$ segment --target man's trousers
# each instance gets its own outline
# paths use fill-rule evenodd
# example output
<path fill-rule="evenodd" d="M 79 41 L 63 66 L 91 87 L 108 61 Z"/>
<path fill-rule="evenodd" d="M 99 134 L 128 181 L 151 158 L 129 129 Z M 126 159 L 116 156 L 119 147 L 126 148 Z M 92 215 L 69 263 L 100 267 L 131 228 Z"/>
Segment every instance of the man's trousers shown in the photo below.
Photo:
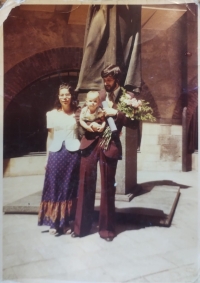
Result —
<path fill-rule="evenodd" d="M 97 173 L 97 164 L 99 160 L 101 176 L 101 197 L 99 219 L 99 233 L 102 238 L 113 237 L 115 236 L 115 190 L 116 192 L 115 178 L 117 163 L 118 160 L 106 157 L 103 151 L 99 146 L 99 139 L 98 141 L 93 142 L 90 146 L 82 151 L 81 163 L 80 170 L 80 175 L 77 207 L 75 221 L 74 229 L 74 233 L 79 236 L 84 236 L 89 234 L 92 225 L 94 208 L 96 187 Z"/>

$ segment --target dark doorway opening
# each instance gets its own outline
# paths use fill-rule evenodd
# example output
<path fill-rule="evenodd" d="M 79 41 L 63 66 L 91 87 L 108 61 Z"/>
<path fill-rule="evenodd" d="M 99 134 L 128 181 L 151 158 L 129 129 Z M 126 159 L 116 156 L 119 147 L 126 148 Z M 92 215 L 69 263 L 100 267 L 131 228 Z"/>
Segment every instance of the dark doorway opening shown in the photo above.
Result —
<path fill-rule="evenodd" d="M 79 71 L 75 71 L 71 71 L 63 72 L 58 74 L 54 74 L 41 78 L 21 91 L 10 103 L 6 109 L 4 116 L 4 159 L 9 158 L 18 157 L 26 155 L 40 155 L 45 154 L 46 148 L 46 139 L 47 135 L 46 124 L 46 112 L 53 109 L 55 100 L 58 90 L 60 84 L 64 82 L 69 83 L 75 87 L 78 80 Z"/>

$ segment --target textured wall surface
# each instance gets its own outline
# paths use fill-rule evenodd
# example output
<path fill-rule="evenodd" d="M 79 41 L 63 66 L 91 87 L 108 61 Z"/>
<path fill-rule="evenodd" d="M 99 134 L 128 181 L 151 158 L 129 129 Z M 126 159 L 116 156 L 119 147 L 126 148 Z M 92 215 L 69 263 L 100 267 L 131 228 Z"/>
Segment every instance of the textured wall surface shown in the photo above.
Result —
<path fill-rule="evenodd" d="M 13 98 L 25 88 L 35 81 L 43 77 L 68 70 L 79 70 L 80 68 L 82 56 L 82 48 L 76 47 L 63 47 L 59 48 L 55 48 L 35 54 L 32 56 L 25 59 L 11 68 L 5 75 L 4 82 L 4 108 L 6 109 L 7 105 L 11 102 Z"/>
<path fill-rule="evenodd" d="M 34 11 L 20 10 L 20 7 L 15 7 L 4 24 L 4 67 L 6 72 L 15 65 L 25 59 L 34 55 L 34 54 L 60 47 L 83 47 L 84 33 L 85 29 L 85 25 L 72 25 L 68 24 L 69 14 L 65 13 L 55 12 L 54 13 L 50 12 Z"/>
<path fill-rule="evenodd" d="M 197 6 L 194 4 L 188 8 L 187 12 L 167 30 L 154 31 L 150 30 L 142 30 L 142 74 L 144 82 L 152 95 L 157 105 L 161 123 L 177 124 L 181 124 L 181 116 L 185 97 L 190 96 L 192 90 L 197 93 L 197 13 Z M 192 113 L 195 110 L 191 109 Z M 190 99 L 195 100 L 191 97 Z"/>
<path fill-rule="evenodd" d="M 143 96 L 148 88 L 148 96 L 144 98 L 150 101 L 156 116 L 161 123 L 170 123 L 181 124 L 181 117 L 183 100 L 186 93 L 197 90 L 197 7 L 194 3 L 184 15 L 166 30 L 162 30 L 142 29 L 142 76 L 145 87 L 142 94 Z M 29 72 L 29 78 L 27 83 L 30 84 L 30 79 L 32 72 L 31 64 L 33 64 L 33 68 L 43 68 L 43 62 L 48 73 L 47 61 L 50 65 L 56 62 L 51 62 L 51 58 L 40 58 L 42 54 L 68 47 L 83 49 L 85 26 L 79 23 L 78 8 L 76 11 L 77 23 L 69 24 L 69 13 L 62 13 L 58 11 L 51 12 L 39 11 L 31 11 L 23 10 L 18 7 L 11 11 L 11 13 L 4 25 L 4 65 L 6 76 L 5 84 L 9 84 L 12 80 L 12 74 L 16 76 L 17 71 L 13 73 L 8 71 L 19 63 L 21 63 L 20 68 L 24 67 L 24 72 Z M 62 64 L 69 65 L 65 56 L 63 60 L 62 51 L 57 57 L 58 68 L 62 69 Z M 34 63 L 27 65 L 27 61 L 34 58 Z M 80 63 L 80 56 L 78 55 L 78 60 Z M 38 56 L 33 57 L 36 53 Z"/>
<path fill-rule="evenodd" d="M 142 43 L 142 75 L 143 83 L 141 97 L 148 101 L 154 110 L 154 114 L 157 119 L 157 123 L 147 123 L 143 125 L 142 136 L 141 153 L 138 154 L 138 170 L 181 170 L 181 152 L 182 144 L 181 140 L 182 134 L 181 129 L 183 106 L 188 106 L 188 125 L 197 106 L 198 101 L 197 88 L 197 7 L 194 3 L 188 6 L 188 11 L 176 21 L 168 28 L 164 30 L 158 30 L 146 29 L 142 30 L 142 35 L 141 39 Z M 69 21 L 69 13 L 62 13 L 58 11 L 51 12 L 39 11 L 31 11 L 23 10 L 17 7 L 11 13 L 4 25 L 4 58 L 5 80 L 4 88 L 5 90 L 5 107 L 11 102 L 14 96 L 36 80 L 57 70 L 80 69 L 84 39 L 85 28 L 83 15 L 80 23 L 78 17 L 78 8 L 76 11 L 76 16 L 73 20 Z"/>

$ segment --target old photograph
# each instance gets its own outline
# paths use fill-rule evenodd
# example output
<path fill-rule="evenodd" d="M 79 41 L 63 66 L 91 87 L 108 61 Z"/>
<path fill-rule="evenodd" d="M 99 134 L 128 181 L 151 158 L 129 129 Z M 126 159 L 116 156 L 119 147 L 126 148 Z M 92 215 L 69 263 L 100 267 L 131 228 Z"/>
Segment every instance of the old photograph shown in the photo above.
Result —
<path fill-rule="evenodd" d="M 15 4 L 9 11 L 9 1 L 2 1 L 0 13 L 5 9 L 5 18 L 2 24 L 3 68 L 3 135 L 2 262 L 2 280 L 6 282 L 34 283 L 61 282 L 98 282 L 187 283 L 198 282 L 198 75 L 198 3 L 166 3 L 154 4 L 150 1 L 125 3 L 92 3 L 41 1 L 27 1 Z"/>

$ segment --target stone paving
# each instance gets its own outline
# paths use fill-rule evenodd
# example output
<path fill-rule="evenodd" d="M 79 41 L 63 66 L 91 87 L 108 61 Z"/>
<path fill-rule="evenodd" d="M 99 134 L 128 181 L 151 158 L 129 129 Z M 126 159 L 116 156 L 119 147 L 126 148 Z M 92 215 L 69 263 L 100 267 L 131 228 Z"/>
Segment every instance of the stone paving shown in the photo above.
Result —
<path fill-rule="evenodd" d="M 198 282 L 198 259 L 198 185 L 197 172 L 144 172 L 138 171 L 138 184 L 160 180 L 170 180 L 181 186 L 181 193 L 170 228 L 156 226 L 152 226 L 130 221 L 117 221 L 117 236 L 113 242 L 107 242 L 100 238 L 97 232 L 97 223 L 94 224 L 91 234 L 86 237 L 73 239 L 68 235 L 56 237 L 44 232 L 48 227 L 37 227 L 37 214 L 3 214 L 3 282 L 39 283 L 56 282 L 115 282 L 172 283 L 191 283 Z M 4 204 L 12 202 L 41 190 L 40 186 L 43 176 L 4 178 Z"/>

